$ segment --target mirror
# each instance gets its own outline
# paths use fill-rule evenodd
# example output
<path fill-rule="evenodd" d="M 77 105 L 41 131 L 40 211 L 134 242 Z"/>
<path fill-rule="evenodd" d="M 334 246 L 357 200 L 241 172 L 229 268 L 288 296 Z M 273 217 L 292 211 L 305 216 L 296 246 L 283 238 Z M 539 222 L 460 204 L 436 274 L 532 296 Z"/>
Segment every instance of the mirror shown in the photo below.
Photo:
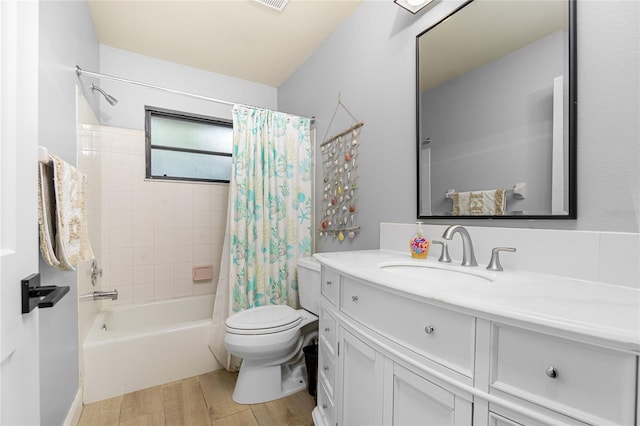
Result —
<path fill-rule="evenodd" d="M 446 18 L 417 36 L 417 92 L 418 218 L 556 218 L 576 218 L 576 95 L 575 0 L 472 0 L 463 5 Z"/>

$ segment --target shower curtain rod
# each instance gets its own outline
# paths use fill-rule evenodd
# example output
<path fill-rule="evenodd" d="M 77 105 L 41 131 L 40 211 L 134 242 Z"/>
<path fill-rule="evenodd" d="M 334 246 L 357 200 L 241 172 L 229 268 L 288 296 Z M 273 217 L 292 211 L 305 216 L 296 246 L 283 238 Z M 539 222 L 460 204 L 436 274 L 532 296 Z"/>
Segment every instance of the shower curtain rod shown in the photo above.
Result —
<path fill-rule="evenodd" d="M 170 92 L 176 94 L 187 96 L 207 101 L 209 101 L 232 106 L 236 104 L 235 102 L 204 96 L 192 93 L 164 87 L 149 84 L 132 80 L 91 71 L 84 70 L 76 64 L 75 70 L 78 77 L 83 74 L 96 77 L 100 77 L 117 81 L 154 89 Z M 305 117 L 310 118 L 312 125 L 315 121 L 315 117 Z"/>

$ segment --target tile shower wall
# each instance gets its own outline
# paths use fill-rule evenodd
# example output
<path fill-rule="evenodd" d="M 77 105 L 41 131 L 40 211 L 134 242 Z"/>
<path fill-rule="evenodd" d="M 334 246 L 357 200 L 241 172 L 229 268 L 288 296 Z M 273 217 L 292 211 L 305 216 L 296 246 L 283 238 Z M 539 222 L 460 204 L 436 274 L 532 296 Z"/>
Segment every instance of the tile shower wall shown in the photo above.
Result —
<path fill-rule="evenodd" d="M 119 290 L 119 300 L 110 303 L 123 304 L 143 302 L 210 293 L 215 291 L 225 230 L 228 192 L 228 184 L 189 183 L 145 180 L 145 137 L 142 131 L 100 126 L 97 148 L 100 156 L 102 205 L 102 264 L 104 271 L 102 282 L 103 290 L 115 289 Z M 192 266 L 213 265 L 213 280 L 192 281 Z"/>
<path fill-rule="evenodd" d="M 99 144 L 99 126 L 96 118 L 85 98 L 79 93 L 77 97 L 77 167 L 87 174 L 86 205 L 89 238 L 93 249 L 94 255 L 97 259 L 102 259 L 102 229 L 101 163 L 100 151 L 96 148 Z M 77 283 L 80 302 L 78 306 L 79 341 L 81 346 L 101 307 L 101 302 L 86 303 L 81 296 L 91 294 L 97 290 L 101 290 L 99 282 L 94 288 L 92 284 L 90 271 L 91 261 L 78 264 Z"/>

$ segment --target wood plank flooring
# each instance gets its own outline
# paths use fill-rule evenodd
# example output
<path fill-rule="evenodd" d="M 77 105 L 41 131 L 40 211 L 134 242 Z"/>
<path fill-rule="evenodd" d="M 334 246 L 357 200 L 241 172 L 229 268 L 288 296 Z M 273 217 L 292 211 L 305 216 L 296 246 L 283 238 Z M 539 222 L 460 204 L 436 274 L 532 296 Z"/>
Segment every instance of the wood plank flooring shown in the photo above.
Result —
<path fill-rule="evenodd" d="M 235 403 L 231 398 L 237 374 L 221 370 L 134 392 L 84 406 L 79 422 L 79 426 L 260 426 L 313 426 L 311 413 L 315 405 L 314 399 L 305 390 L 281 399 L 259 404 L 244 405 Z"/>

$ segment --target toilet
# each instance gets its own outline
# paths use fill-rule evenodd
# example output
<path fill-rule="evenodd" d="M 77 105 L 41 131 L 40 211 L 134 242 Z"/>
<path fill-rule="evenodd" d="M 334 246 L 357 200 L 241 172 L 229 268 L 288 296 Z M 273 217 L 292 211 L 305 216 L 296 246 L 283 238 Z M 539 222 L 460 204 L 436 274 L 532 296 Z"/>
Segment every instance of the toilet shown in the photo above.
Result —
<path fill-rule="evenodd" d="M 297 260 L 300 304 L 304 309 L 294 309 L 285 305 L 269 305 L 244 310 L 230 316 L 225 322 L 225 347 L 229 353 L 243 359 L 232 397 L 235 402 L 243 404 L 251 404 L 264 402 L 280 398 L 305 389 L 307 380 L 305 362 L 302 348 L 312 343 L 317 337 L 317 332 L 320 292 L 320 265 L 313 257 L 305 257 Z"/>

